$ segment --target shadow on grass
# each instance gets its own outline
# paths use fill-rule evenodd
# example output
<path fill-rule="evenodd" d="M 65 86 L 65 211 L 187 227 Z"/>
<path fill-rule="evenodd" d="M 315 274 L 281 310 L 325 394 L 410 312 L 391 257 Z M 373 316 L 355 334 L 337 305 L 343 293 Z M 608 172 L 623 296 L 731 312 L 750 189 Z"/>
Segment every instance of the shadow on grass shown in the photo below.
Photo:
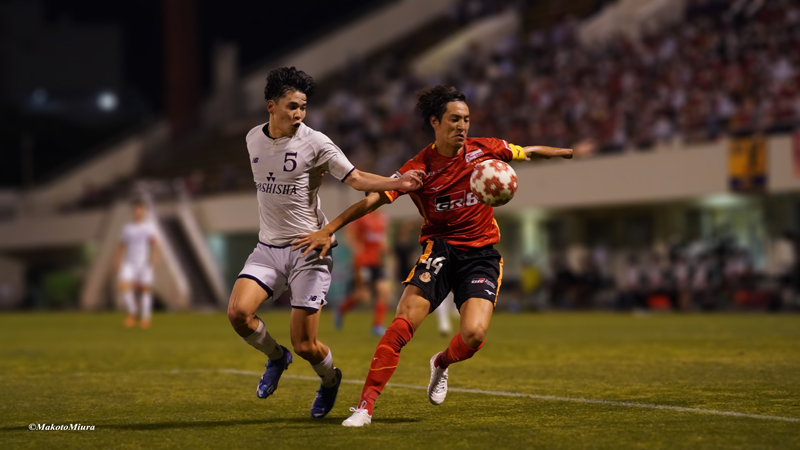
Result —
<path fill-rule="evenodd" d="M 209 421 L 163 422 L 149 423 L 107 424 L 98 423 L 94 425 L 97 431 L 108 430 L 153 430 L 227 427 L 249 425 L 258 425 L 281 424 L 306 428 L 311 424 L 324 427 L 340 426 L 346 417 L 332 417 L 319 420 L 308 418 L 252 419 Z M 419 422 L 419 418 L 406 418 L 401 417 L 380 419 L 380 423 L 397 424 Z M 0 431 L 29 431 L 27 426 L 10 426 L 0 427 Z"/>

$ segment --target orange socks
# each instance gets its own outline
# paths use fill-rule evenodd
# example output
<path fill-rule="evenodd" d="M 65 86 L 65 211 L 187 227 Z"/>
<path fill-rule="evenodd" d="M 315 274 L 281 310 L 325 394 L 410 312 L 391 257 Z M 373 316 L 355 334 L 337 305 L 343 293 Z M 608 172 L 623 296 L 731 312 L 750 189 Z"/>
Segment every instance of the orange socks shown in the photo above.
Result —
<path fill-rule="evenodd" d="M 343 315 L 345 314 L 351 309 L 355 306 L 356 302 L 355 298 L 352 294 L 345 299 L 345 300 L 339 307 L 338 309 L 339 313 Z"/>
<path fill-rule="evenodd" d="M 446 369 L 451 364 L 459 361 L 463 361 L 472 357 L 476 352 L 482 348 L 484 341 L 477 348 L 473 348 L 466 345 L 463 340 L 460 333 L 454 336 L 450 342 L 448 348 L 438 356 L 434 363 L 438 368 Z"/>
<path fill-rule="evenodd" d="M 394 319 L 381 339 L 374 354 L 371 366 L 362 393 L 358 408 L 366 408 L 371 415 L 376 400 L 391 377 L 398 365 L 401 349 L 410 341 L 414 333 L 414 328 L 408 320 L 399 317 Z"/>
<path fill-rule="evenodd" d="M 387 308 L 386 304 L 379 302 L 375 302 L 374 307 L 374 317 L 373 326 L 378 326 L 383 324 L 386 313 Z"/>

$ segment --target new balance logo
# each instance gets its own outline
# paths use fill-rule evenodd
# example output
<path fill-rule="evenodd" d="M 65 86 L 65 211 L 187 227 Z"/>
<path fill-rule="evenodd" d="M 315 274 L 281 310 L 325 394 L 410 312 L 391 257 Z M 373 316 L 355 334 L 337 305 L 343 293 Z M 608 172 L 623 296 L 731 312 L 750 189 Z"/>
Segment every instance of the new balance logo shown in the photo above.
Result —
<path fill-rule="evenodd" d="M 275 177 L 273 176 L 273 172 L 269 172 L 269 176 L 267 178 L 268 181 L 273 182 L 275 181 Z"/>

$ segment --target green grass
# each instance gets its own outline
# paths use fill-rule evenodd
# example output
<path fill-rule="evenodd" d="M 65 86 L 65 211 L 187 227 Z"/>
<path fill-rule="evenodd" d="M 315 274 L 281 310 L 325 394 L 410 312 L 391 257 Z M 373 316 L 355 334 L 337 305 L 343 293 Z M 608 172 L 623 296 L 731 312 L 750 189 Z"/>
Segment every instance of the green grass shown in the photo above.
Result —
<path fill-rule="evenodd" d="M 430 406 L 423 390 L 389 386 L 379 399 L 371 427 L 351 430 L 340 425 L 358 399 L 361 385 L 343 383 L 336 408 L 323 420 L 310 419 L 309 410 L 318 382 L 285 377 L 273 397 L 261 401 L 254 396 L 258 375 L 220 373 L 217 368 L 262 372 L 265 358 L 237 337 L 221 314 L 157 314 L 149 331 L 123 329 L 121 314 L 0 314 L 0 448 L 226 448 L 247 449 L 306 448 L 381 449 L 385 448 L 704 449 L 800 448 L 800 423 L 623 406 L 451 392 L 442 406 Z M 473 359 L 450 367 L 450 386 L 543 395 L 645 403 L 800 418 L 800 315 L 654 315 L 566 314 L 518 315 L 496 314 L 485 347 Z M 348 315 L 345 331 L 336 332 L 325 314 L 319 335 L 332 348 L 335 362 L 349 380 L 364 380 L 377 339 L 368 336 L 369 315 Z M 449 339 L 439 337 L 432 317 L 404 350 L 392 383 L 427 385 L 429 356 L 445 347 Z M 271 310 L 261 314 L 274 336 L 288 346 L 288 312 Z M 95 425 L 95 431 L 27 431 L 28 423 Z M 298 357 L 286 375 L 315 375 L 309 365 Z"/>

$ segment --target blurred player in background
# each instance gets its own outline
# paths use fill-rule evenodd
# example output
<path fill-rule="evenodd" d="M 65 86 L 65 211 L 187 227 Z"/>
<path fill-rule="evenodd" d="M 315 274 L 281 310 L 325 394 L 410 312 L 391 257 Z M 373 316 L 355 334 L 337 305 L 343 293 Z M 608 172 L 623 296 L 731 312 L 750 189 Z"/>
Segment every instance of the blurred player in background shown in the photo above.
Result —
<path fill-rule="evenodd" d="M 143 201 L 135 200 L 132 207 L 133 221 L 124 226 L 115 260 L 115 271 L 118 277 L 118 289 L 128 311 L 128 315 L 124 322 L 125 327 L 130 328 L 135 325 L 138 317 L 141 328 L 146 329 L 151 325 L 153 270 L 158 263 L 158 243 L 155 230 L 152 223 L 147 220 L 146 207 Z M 141 307 L 137 308 L 135 296 L 135 290 L 141 295 Z"/>
<path fill-rule="evenodd" d="M 453 294 L 451 291 L 442 303 L 441 303 L 439 307 L 435 309 L 438 325 L 438 330 L 441 336 L 449 336 L 452 332 L 451 316 L 457 316 L 458 312 L 455 306 Z"/>
<path fill-rule="evenodd" d="M 374 404 L 399 363 L 400 352 L 429 313 L 436 309 L 451 291 L 461 316 L 460 331 L 445 350 L 434 355 L 430 361 L 431 375 L 427 393 L 429 401 L 435 405 L 441 404 L 447 394 L 448 365 L 471 358 L 482 347 L 494 308 L 502 277 L 502 257 L 492 246 L 500 241 L 499 230 L 491 207 L 481 204 L 471 192 L 469 179 L 475 165 L 486 160 L 529 160 L 531 155 L 571 157 L 573 150 L 538 146 L 522 147 L 495 138 L 466 138 L 469 127 L 469 111 L 464 94 L 452 87 L 438 86 L 420 92 L 417 107 L 420 112 L 424 128 L 435 133 L 435 141 L 399 169 L 397 177 L 414 170 L 423 170 L 426 174 L 423 187 L 411 197 L 425 221 L 419 239 L 423 252 L 416 266 L 404 281 L 405 288 L 397 308 L 397 315 L 378 344 L 358 405 L 342 425 L 356 427 L 370 424 Z M 407 193 L 396 190 L 370 194 L 367 198 L 352 206 L 318 232 L 298 239 L 294 244 L 298 247 L 308 246 L 307 253 L 321 246 L 324 255 L 330 246 L 330 236 L 344 225 Z"/>
<path fill-rule="evenodd" d="M 355 221 L 347 228 L 349 241 L 353 248 L 353 291 L 338 308 L 335 314 L 335 324 L 337 329 L 341 329 L 344 316 L 357 304 L 366 302 L 373 298 L 374 317 L 371 331 L 374 336 L 382 336 L 385 331 L 383 324 L 386 312 L 389 293 L 389 287 L 384 268 L 384 262 L 386 254 L 386 244 L 387 218 L 381 213 L 376 211 Z"/>
<path fill-rule="evenodd" d="M 325 304 L 331 279 L 332 257 L 293 251 L 290 244 L 297 236 L 318 230 L 328 222 L 319 205 L 318 191 L 324 171 L 357 190 L 374 192 L 389 189 L 418 189 L 421 185 L 421 174 L 415 171 L 400 179 L 382 177 L 357 170 L 327 136 L 304 125 L 307 101 L 314 89 L 313 79 L 307 74 L 292 67 L 273 70 L 268 75 L 264 93 L 270 121 L 251 129 L 246 139 L 259 205 L 260 227 L 258 244 L 246 262 L 233 288 L 228 307 L 228 317 L 235 331 L 249 344 L 266 355 L 269 360 L 256 392 L 259 398 L 267 398 L 277 388 L 280 377 L 292 361 L 292 354 L 267 332 L 264 322 L 254 313 L 267 298 L 280 296 L 287 286 L 291 291 L 290 335 L 294 352 L 309 362 L 322 381 L 311 408 L 311 417 L 322 418 L 333 408 L 342 376 L 340 370 L 333 365 L 331 349 L 317 339 L 319 312 Z"/>

